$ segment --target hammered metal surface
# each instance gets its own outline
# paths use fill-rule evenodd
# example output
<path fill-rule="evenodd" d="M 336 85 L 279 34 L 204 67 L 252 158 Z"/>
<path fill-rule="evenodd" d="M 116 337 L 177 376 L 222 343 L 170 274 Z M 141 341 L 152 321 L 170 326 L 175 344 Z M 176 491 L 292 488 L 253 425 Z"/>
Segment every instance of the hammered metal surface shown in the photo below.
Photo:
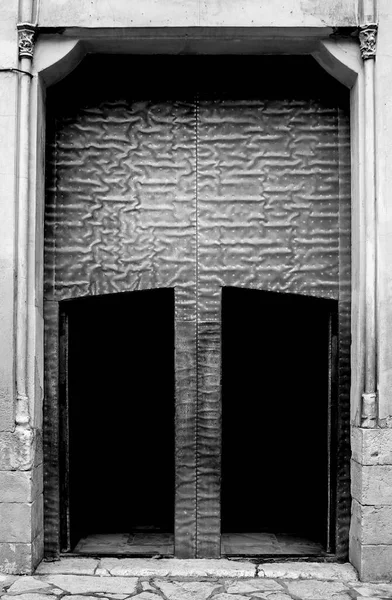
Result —
<path fill-rule="evenodd" d="M 339 182 L 337 109 L 307 100 L 284 100 L 266 101 L 236 100 L 232 101 L 200 102 L 199 113 L 198 187 L 199 267 L 199 302 L 198 309 L 201 320 L 220 320 L 220 288 L 228 285 L 337 298 L 339 283 Z"/>
<path fill-rule="evenodd" d="M 174 102 L 131 102 L 119 101 L 81 109 L 77 119 L 65 116 L 57 121 L 55 159 L 57 190 L 47 210 L 56 212 L 56 240 L 55 297 L 59 300 L 80 296 L 103 294 L 161 287 L 178 287 L 177 300 L 178 319 L 190 318 L 188 308 L 194 304 L 195 278 L 194 119 L 193 106 Z"/>
<path fill-rule="evenodd" d="M 175 433 L 176 438 L 175 459 L 175 555 L 179 558 L 185 558 L 194 557 L 196 550 L 196 417 L 197 363 L 196 340 L 196 321 L 181 321 L 177 320 L 175 324 L 175 342 L 176 346 L 175 355 L 176 414 Z"/>
<path fill-rule="evenodd" d="M 59 330 L 59 317 L 58 302 L 46 301 L 44 305 L 45 339 L 45 377 L 44 400 L 43 442 L 44 458 L 44 518 L 45 552 L 46 557 L 51 558 L 57 557 L 59 553 L 60 529 L 60 480 L 59 447 L 60 443 L 59 436 L 59 408 L 58 399 L 59 373 L 58 369 L 59 363 L 59 340 L 56 334 Z"/>
<path fill-rule="evenodd" d="M 338 472 L 338 529 L 344 520 L 340 548 L 345 544 L 349 514 L 349 416 L 350 210 L 349 137 L 348 109 L 336 84 L 309 59 L 281 59 L 279 84 L 273 83 L 278 58 L 245 57 L 264 74 L 250 82 L 242 69 L 232 70 L 233 57 L 196 58 L 178 82 L 176 67 L 163 73 L 154 72 L 146 85 L 137 76 L 138 59 L 133 58 L 136 75 L 132 82 L 122 78 L 113 92 L 107 73 L 90 93 L 86 92 L 100 68 L 83 69 L 73 88 L 78 91 L 69 103 L 61 98 L 61 85 L 51 98 L 52 117 L 48 129 L 48 173 L 46 219 L 46 298 L 57 301 L 80 296 L 165 287 L 176 288 L 176 552 L 178 556 L 215 556 L 219 554 L 221 421 L 220 352 L 221 288 L 228 285 L 340 299 L 340 389 L 341 395 Z M 189 63 L 192 57 L 176 57 Z"/>
<path fill-rule="evenodd" d="M 351 496 L 350 459 L 351 455 L 350 440 L 350 397 L 351 363 L 350 349 L 351 339 L 351 167 L 350 144 L 350 124 L 347 111 L 339 108 L 338 115 L 339 157 L 339 284 L 338 365 L 338 413 L 337 417 L 336 446 L 336 525 L 335 548 L 336 556 L 341 560 L 347 560 L 349 549 L 349 535 L 351 508 Z"/>

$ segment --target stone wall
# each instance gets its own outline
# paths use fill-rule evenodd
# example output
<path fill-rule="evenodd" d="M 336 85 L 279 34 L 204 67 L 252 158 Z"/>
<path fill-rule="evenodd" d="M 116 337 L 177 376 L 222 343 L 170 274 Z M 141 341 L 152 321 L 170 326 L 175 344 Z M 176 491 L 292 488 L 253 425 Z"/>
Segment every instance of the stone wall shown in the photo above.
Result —
<path fill-rule="evenodd" d="M 18 169 L 18 134 L 19 88 L 22 75 L 13 70 L 19 68 L 17 24 L 19 20 L 17 0 L 10 0 L 0 4 L 0 223 L 0 572 L 27 573 L 41 560 L 43 552 L 43 467 L 40 418 L 36 419 L 33 412 L 34 398 L 31 394 L 31 417 L 28 424 L 21 426 L 16 424 L 15 418 L 16 402 L 15 375 L 16 352 L 15 339 L 15 308 L 17 247 L 16 243 L 18 180 L 20 173 Z"/>
<path fill-rule="evenodd" d="M 164 2 L 160 0 L 145 0 L 141 2 L 134 0 L 109 0 L 105 2 L 86 0 L 42 0 L 40 10 L 40 25 L 47 27 L 148 27 L 274 27 L 298 27 L 315 28 L 333 26 L 342 27 L 356 25 L 358 18 L 358 0 L 243 0 L 239 3 L 228 0 L 168 0 Z"/>
<path fill-rule="evenodd" d="M 18 426 L 12 431 L 0 433 L 0 572 L 15 573 L 29 573 L 34 566 L 41 560 L 43 552 L 43 464 L 41 434 L 39 430 L 28 427 L 22 427 Z"/>
<path fill-rule="evenodd" d="M 391 429 L 372 429 L 352 428 L 352 513 L 350 559 L 359 571 L 363 580 L 391 579 L 390 566 L 392 562 L 392 435 Z"/>
<path fill-rule="evenodd" d="M 30 204 L 30 256 L 29 269 L 30 307 L 29 372 L 28 391 L 30 419 L 25 425 L 16 425 L 15 367 L 18 360 L 15 348 L 16 319 L 15 308 L 17 255 L 20 249 L 17 237 L 18 191 L 20 184 L 18 129 L 20 86 L 24 75 L 15 70 L 19 68 L 16 24 L 25 16 L 19 11 L 27 2 L 8 0 L 0 5 L 0 333 L 0 572 L 29 573 L 43 557 L 42 430 L 42 325 L 40 297 L 42 298 L 42 255 L 35 256 L 35 232 L 41 230 L 42 208 L 36 212 L 34 203 Z M 391 579 L 392 549 L 392 385 L 392 269 L 392 204 L 389 197 L 392 184 L 392 58 L 392 11 L 390 0 L 378 0 L 379 31 L 376 67 L 376 113 L 378 273 L 377 292 L 378 326 L 379 428 L 370 430 L 352 428 L 352 493 L 353 497 L 350 558 L 363 579 Z M 360 11 L 357 0 L 246 0 L 240 3 L 218 0 L 196 0 L 144 1 L 111 0 L 103 3 L 96 0 L 41 0 L 38 25 L 44 27 L 108 28 L 115 27 L 243 27 L 249 29 L 257 27 L 276 28 L 298 28 L 299 36 L 307 37 L 315 29 L 325 30 L 327 36 L 334 27 L 350 27 L 358 24 Z M 43 150 L 37 164 L 35 154 L 31 158 L 32 189 L 36 178 L 43 180 Z M 37 128 L 39 111 L 34 99 L 31 105 L 31 125 Z M 43 149 L 43 129 L 39 123 L 36 143 Z M 109 30 L 105 33 L 113 38 L 119 34 Z M 363 0 L 364 6 L 372 6 L 372 0 Z M 361 381 L 355 381 L 354 390 L 361 387 Z"/>
<path fill-rule="evenodd" d="M 377 333 L 379 404 L 378 429 L 352 428 L 352 510 L 350 558 L 364 580 L 392 579 L 392 550 L 392 392 L 392 304 L 391 300 L 392 286 L 392 210 L 391 195 L 392 175 L 390 167 L 392 160 L 392 106 L 390 100 L 392 96 L 392 43 L 390 35 L 392 24 L 392 8 L 389 0 L 378 0 L 378 10 L 379 28 L 375 69 L 377 200 L 378 281 L 377 288 L 377 310 L 378 316 Z"/>

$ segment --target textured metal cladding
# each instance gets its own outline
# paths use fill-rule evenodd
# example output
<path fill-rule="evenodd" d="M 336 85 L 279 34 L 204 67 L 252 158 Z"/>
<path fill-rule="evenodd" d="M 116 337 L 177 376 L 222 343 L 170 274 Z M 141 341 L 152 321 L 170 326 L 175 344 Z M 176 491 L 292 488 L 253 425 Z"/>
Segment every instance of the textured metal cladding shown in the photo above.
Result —
<path fill-rule="evenodd" d="M 60 549 L 60 485 L 58 451 L 59 453 L 59 429 L 58 376 L 59 352 L 58 337 L 55 333 L 59 327 L 59 310 L 58 303 L 53 301 L 46 301 L 44 305 L 45 335 L 45 373 L 43 442 L 44 454 L 44 536 L 45 557 L 54 558 L 59 557 Z"/>
<path fill-rule="evenodd" d="M 102 294 L 140 289 L 179 286 L 177 309 L 181 319 L 186 318 L 194 300 L 195 262 L 195 239 L 193 107 L 185 103 L 145 102 L 132 102 L 118 101 L 82 109 L 78 115 L 58 120 L 56 135 L 56 251 L 55 294 L 58 299 L 94 294 Z"/>
<path fill-rule="evenodd" d="M 55 264 L 56 260 L 55 247 L 56 221 L 57 219 L 55 199 L 56 195 L 56 165 L 54 120 L 47 119 L 47 137 L 48 139 L 46 151 L 46 167 L 45 174 L 46 178 L 45 185 L 46 187 L 44 221 L 44 296 L 46 300 L 54 299 Z"/>
<path fill-rule="evenodd" d="M 338 369 L 338 400 L 337 465 L 336 526 L 336 555 L 341 560 L 347 560 L 349 551 L 349 535 L 351 508 L 351 493 L 350 460 L 351 456 L 350 437 L 350 402 L 351 358 L 350 354 L 351 342 L 351 166 L 350 143 L 350 124 L 347 112 L 339 109 L 338 115 L 339 155 L 339 197 L 340 201 L 339 224 L 339 320 L 338 328 L 339 342 L 338 354 L 339 358 Z"/>
<path fill-rule="evenodd" d="M 197 352 L 198 356 L 198 400 L 197 435 L 197 557 L 216 557 L 220 555 L 220 509 L 221 455 L 221 374 L 220 370 L 221 358 L 221 331 L 220 322 L 214 321 L 209 323 L 198 321 L 198 328 Z"/>
<path fill-rule="evenodd" d="M 175 324 L 176 414 L 176 423 L 175 470 L 176 474 L 175 489 L 175 553 L 178 558 L 194 558 L 196 551 L 196 399 L 197 379 L 196 362 L 197 358 L 196 347 L 196 321 L 181 321 L 177 320 Z"/>
<path fill-rule="evenodd" d="M 228 285 L 310 294 L 332 298 L 338 298 L 339 264 L 339 240 L 338 223 L 339 199 L 337 130 L 337 110 L 307 100 L 245 101 L 236 100 L 221 102 L 200 101 L 198 198 L 199 214 L 199 259 L 200 313 L 203 320 L 219 319 L 219 288 Z"/>

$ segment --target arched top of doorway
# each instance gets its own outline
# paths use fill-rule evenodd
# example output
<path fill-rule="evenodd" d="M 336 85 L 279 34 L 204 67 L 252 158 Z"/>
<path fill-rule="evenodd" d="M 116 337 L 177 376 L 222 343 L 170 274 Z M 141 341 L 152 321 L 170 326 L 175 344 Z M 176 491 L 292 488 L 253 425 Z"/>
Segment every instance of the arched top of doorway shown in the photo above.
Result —
<path fill-rule="evenodd" d="M 114 29 L 92 32 L 86 31 L 42 32 L 37 40 L 34 58 L 33 72 L 40 77 L 46 88 L 50 87 L 71 73 L 79 64 L 87 54 L 115 54 L 136 55 L 140 54 L 233 55 L 312 55 L 327 72 L 347 87 L 351 88 L 363 67 L 357 40 L 352 37 L 331 37 L 332 28 L 208 28 L 208 30 L 201 28 L 162 28 L 118 30 Z"/>

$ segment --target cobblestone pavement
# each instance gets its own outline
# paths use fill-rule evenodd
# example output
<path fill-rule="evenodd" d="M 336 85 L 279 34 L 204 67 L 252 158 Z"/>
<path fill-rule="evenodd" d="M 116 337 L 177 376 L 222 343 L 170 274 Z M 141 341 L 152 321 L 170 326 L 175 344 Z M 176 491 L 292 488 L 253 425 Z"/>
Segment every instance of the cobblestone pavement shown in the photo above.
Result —
<path fill-rule="evenodd" d="M 374 584 L 359 582 L 355 572 L 350 565 L 325 565 L 314 563 L 287 563 L 262 565 L 256 566 L 252 563 L 231 561 L 212 561 L 204 560 L 192 561 L 141 559 L 66 559 L 55 563 L 43 563 L 34 576 L 0 575 L 0 597 L 4 600 L 123 600 L 130 598 L 141 600 L 247 600 L 251 599 L 276 600 L 363 600 L 367 598 L 392 599 L 392 583 Z"/>

